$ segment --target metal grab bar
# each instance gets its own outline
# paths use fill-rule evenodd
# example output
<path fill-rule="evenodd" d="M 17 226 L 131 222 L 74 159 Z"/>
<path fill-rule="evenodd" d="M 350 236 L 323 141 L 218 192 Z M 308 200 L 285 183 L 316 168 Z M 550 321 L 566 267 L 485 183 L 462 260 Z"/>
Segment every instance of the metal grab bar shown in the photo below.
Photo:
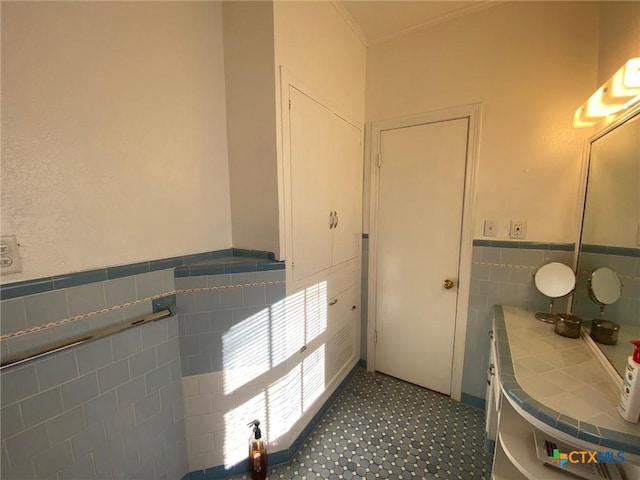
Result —
<path fill-rule="evenodd" d="M 31 360 L 57 352 L 94 340 L 137 326 L 147 323 L 157 321 L 177 314 L 175 306 L 171 305 L 164 309 L 142 318 L 111 326 L 87 335 L 80 336 L 35 352 L 21 355 L 1 361 L 0 366 L 0 370 Z"/>

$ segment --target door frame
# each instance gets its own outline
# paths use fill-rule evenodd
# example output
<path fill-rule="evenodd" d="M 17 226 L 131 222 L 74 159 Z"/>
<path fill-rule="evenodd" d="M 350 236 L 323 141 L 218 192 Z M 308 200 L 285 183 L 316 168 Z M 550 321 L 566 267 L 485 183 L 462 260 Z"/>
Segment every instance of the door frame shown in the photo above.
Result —
<path fill-rule="evenodd" d="M 451 398 L 457 401 L 461 400 L 470 286 L 476 195 L 476 181 L 478 170 L 479 139 L 482 108 L 481 103 L 473 104 L 377 122 L 373 122 L 371 129 L 369 156 L 370 183 L 369 192 L 369 228 L 368 297 L 367 348 L 367 370 L 375 371 L 375 356 L 376 352 L 375 337 L 377 322 L 376 308 L 377 302 L 377 263 L 378 235 L 379 175 L 378 160 L 380 149 L 381 135 L 382 131 L 458 119 L 468 119 L 467 151 L 465 172 L 461 236 L 458 278 L 458 290 L 456 306 L 451 385 Z"/>

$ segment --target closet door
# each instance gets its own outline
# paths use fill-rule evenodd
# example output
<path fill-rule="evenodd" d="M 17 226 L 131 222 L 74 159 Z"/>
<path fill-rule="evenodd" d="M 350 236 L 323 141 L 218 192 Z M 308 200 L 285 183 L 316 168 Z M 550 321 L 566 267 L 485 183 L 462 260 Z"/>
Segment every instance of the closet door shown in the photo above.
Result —
<path fill-rule="evenodd" d="M 331 159 L 335 152 L 331 141 L 334 118 L 334 114 L 320 104 L 293 87 L 289 85 L 290 115 L 291 213 L 293 280 L 300 281 L 315 273 L 330 267 L 332 260 L 332 247 L 331 210 L 332 174 Z"/>
<path fill-rule="evenodd" d="M 337 224 L 333 230 L 333 246 L 332 263 L 335 265 L 358 256 L 360 252 L 362 213 L 362 166 L 361 133 L 358 128 L 334 114 L 332 124 L 332 139 L 333 149 L 331 173 L 332 207 L 337 213 Z"/>

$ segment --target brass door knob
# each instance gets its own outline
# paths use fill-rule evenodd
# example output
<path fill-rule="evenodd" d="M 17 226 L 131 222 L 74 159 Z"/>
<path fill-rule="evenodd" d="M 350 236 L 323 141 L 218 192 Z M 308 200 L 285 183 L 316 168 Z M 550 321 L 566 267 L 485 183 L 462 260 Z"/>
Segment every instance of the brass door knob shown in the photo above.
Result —
<path fill-rule="evenodd" d="M 443 283 L 443 287 L 446 289 L 452 289 L 454 286 L 455 285 L 453 281 L 449 279 L 445 279 Z"/>

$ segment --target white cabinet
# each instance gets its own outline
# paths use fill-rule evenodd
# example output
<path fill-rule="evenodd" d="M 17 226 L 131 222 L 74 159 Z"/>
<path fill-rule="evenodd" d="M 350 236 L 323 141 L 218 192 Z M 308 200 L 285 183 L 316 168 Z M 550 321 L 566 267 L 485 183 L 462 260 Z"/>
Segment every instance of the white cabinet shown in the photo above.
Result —
<path fill-rule="evenodd" d="M 328 317 L 326 338 L 327 344 L 327 358 L 326 373 L 327 379 L 332 380 L 344 366 L 353 363 L 357 352 L 356 341 L 358 330 L 360 311 L 360 291 L 356 284 L 328 299 L 327 317 Z"/>
<path fill-rule="evenodd" d="M 314 352 L 322 352 L 324 394 L 338 385 L 356 363 L 360 353 L 360 303 L 361 281 L 360 273 L 362 206 L 362 170 L 363 166 L 361 129 L 343 118 L 336 111 L 287 80 L 283 78 L 282 91 L 283 122 L 282 127 L 282 182 L 287 294 L 292 299 L 301 299 L 305 307 L 295 310 L 304 316 L 305 329 L 304 344 L 296 348 L 300 353 L 296 360 L 306 362 Z"/>
<path fill-rule="evenodd" d="M 495 341 L 493 337 L 493 329 L 489 334 L 491 340 L 490 345 L 490 350 L 489 365 L 487 371 L 486 406 L 485 415 L 485 428 L 486 438 L 494 444 L 497 439 L 498 413 L 500 409 L 501 397 L 501 391 L 498 380 L 499 375 L 496 358 L 497 358 Z"/>
<path fill-rule="evenodd" d="M 338 115 L 326 106 L 292 86 L 288 84 L 289 107 L 288 130 L 285 134 L 285 192 L 285 202 L 290 221 L 287 229 L 287 258 L 291 267 L 291 278 L 294 288 L 315 274 L 346 261 L 359 257 L 362 219 L 362 165 L 361 130 Z"/>

